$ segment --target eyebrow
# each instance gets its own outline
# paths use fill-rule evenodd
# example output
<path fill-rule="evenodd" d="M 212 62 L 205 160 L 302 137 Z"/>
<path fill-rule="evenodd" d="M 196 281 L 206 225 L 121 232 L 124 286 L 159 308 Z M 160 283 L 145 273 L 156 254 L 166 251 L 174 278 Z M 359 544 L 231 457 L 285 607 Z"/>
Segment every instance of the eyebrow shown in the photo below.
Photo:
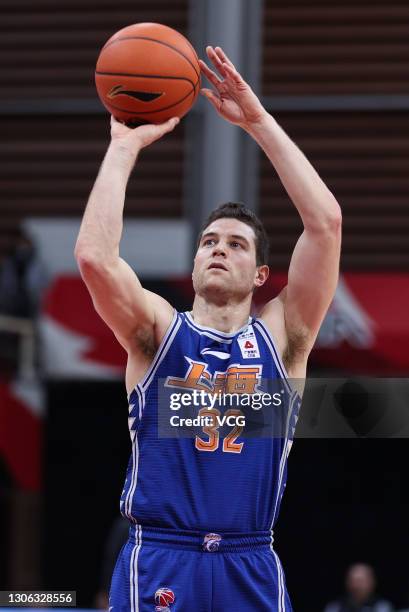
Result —
<path fill-rule="evenodd" d="M 249 245 L 249 241 L 243 236 L 241 235 L 233 234 L 228 236 L 229 238 L 233 238 L 237 240 L 237 239 L 242 241 L 248 245 Z M 202 235 L 202 240 L 209 237 L 216 236 L 218 237 L 220 235 L 216 232 L 207 232 Z"/>

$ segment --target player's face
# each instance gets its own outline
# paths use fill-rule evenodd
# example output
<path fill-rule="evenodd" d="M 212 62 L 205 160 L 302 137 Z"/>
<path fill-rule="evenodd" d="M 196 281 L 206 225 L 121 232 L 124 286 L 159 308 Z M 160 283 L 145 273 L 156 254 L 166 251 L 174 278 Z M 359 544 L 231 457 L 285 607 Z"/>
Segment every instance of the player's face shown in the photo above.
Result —
<path fill-rule="evenodd" d="M 267 266 L 256 266 L 255 234 L 253 229 L 246 224 L 235 219 L 223 218 L 215 221 L 207 227 L 203 233 L 194 261 L 193 278 L 194 289 L 197 294 L 210 297 L 219 296 L 223 299 L 234 296 L 239 299 L 243 299 L 251 293 L 255 287 L 263 284 L 268 274 Z"/>

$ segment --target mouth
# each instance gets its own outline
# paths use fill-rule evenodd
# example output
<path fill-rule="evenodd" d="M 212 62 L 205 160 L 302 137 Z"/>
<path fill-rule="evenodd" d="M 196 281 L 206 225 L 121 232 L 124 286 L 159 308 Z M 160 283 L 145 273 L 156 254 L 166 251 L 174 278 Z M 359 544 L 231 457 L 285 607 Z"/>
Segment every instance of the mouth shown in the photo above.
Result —
<path fill-rule="evenodd" d="M 208 267 L 209 271 L 211 269 L 218 269 L 226 271 L 228 271 L 226 267 L 226 266 L 222 265 L 224 264 L 219 263 L 215 263 L 215 262 L 211 264 Z"/>

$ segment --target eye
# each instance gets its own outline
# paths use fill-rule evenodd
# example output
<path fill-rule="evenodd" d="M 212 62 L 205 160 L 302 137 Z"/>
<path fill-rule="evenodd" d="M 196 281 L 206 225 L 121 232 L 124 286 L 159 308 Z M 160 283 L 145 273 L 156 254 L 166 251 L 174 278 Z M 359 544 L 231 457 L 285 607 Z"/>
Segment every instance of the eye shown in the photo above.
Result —
<path fill-rule="evenodd" d="M 240 247 L 241 249 L 242 245 L 241 244 L 235 241 L 234 241 L 230 243 L 231 246 L 236 249 L 238 247 Z"/>
<path fill-rule="evenodd" d="M 211 245 L 215 243 L 215 240 L 213 239 L 208 238 L 203 241 L 203 246 L 207 246 Z"/>

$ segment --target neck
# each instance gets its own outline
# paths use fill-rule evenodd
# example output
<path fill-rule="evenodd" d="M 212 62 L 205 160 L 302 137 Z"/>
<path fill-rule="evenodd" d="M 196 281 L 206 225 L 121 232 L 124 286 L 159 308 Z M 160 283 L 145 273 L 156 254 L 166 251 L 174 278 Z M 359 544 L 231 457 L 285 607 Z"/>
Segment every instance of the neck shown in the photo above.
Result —
<path fill-rule="evenodd" d="M 245 326 L 249 319 L 251 304 L 251 295 L 247 298 L 239 303 L 227 302 L 223 304 L 208 303 L 203 297 L 196 294 L 193 305 L 192 312 L 193 319 L 197 324 L 212 328 L 225 333 L 233 333 Z"/>

